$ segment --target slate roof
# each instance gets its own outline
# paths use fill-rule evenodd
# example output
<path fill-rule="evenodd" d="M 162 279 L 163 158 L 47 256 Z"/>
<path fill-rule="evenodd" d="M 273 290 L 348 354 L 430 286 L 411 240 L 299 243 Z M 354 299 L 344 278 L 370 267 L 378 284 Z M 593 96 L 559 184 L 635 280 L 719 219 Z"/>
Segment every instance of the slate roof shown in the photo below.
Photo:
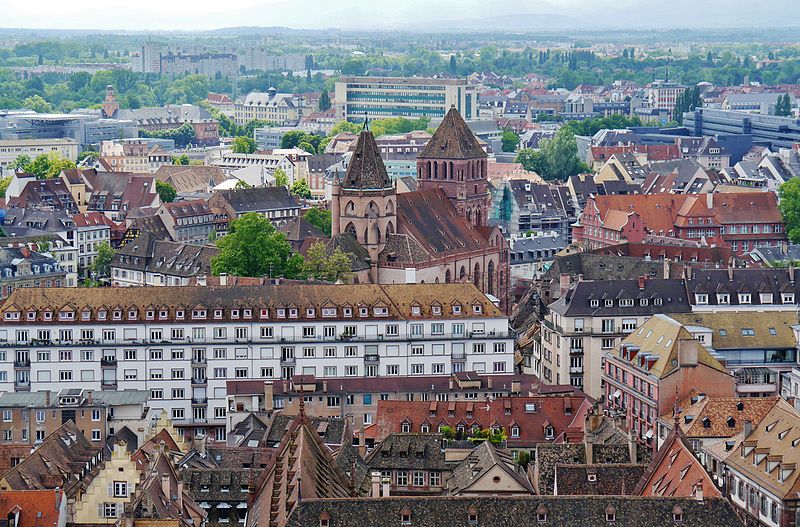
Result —
<path fill-rule="evenodd" d="M 800 280 L 794 279 L 791 273 L 796 272 L 792 269 L 694 269 L 691 276 L 686 281 L 686 287 L 689 294 L 708 293 L 708 306 L 719 305 L 717 295 L 722 292 L 730 295 L 729 301 L 731 306 L 739 305 L 739 293 L 751 293 L 751 301 L 747 306 L 756 306 L 761 305 L 761 293 L 772 294 L 772 303 L 763 305 L 771 305 L 780 304 L 782 300 L 781 293 L 795 293 L 795 299 L 800 298 Z"/>
<path fill-rule="evenodd" d="M 558 282 L 560 275 L 565 273 L 575 277 L 582 275 L 584 280 L 617 280 L 634 279 L 640 276 L 646 276 L 650 278 L 662 278 L 663 264 L 657 261 L 647 261 L 641 258 L 616 255 L 604 255 L 592 253 L 582 252 L 556 257 L 551 266 L 545 274 L 543 280 Z"/>
<path fill-rule="evenodd" d="M 291 242 L 301 242 L 307 238 L 325 238 L 324 234 L 302 216 L 296 216 L 289 220 L 285 225 L 281 226 L 278 230 L 286 235 L 286 239 Z"/>
<path fill-rule="evenodd" d="M 249 212 L 261 212 L 275 210 L 301 208 L 295 199 L 289 192 L 286 187 L 255 187 L 257 188 L 226 190 L 220 191 L 217 193 L 224 201 L 228 203 L 235 212 L 239 214 L 243 214 Z"/>
<path fill-rule="evenodd" d="M 476 491 L 471 489 L 473 485 L 479 482 L 489 473 L 495 473 L 498 469 L 504 473 L 520 487 L 516 489 L 509 489 L 515 493 L 526 493 L 534 494 L 534 490 L 524 471 L 515 461 L 508 450 L 495 447 L 490 441 L 484 441 L 472 450 L 465 459 L 453 468 L 453 473 L 446 483 L 448 494 L 455 496 Z M 476 492 L 485 492 L 480 489 Z"/>
<path fill-rule="evenodd" d="M 418 157 L 420 159 L 465 159 L 486 158 L 487 154 L 483 149 L 475 136 L 461 116 L 457 109 L 452 106 Z"/>
<path fill-rule="evenodd" d="M 341 183 L 342 189 L 365 190 L 376 190 L 393 189 L 393 184 L 387 172 L 373 134 L 367 129 L 363 129 L 359 135 L 345 175 Z"/>
<path fill-rule="evenodd" d="M 172 276 L 187 277 L 195 276 L 199 274 L 211 274 L 211 259 L 219 252 L 216 247 L 175 242 L 158 239 L 147 231 L 143 231 L 140 235 L 117 250 L 112 260 L 111 267 L 116 268 L 131 269 Z"/>
<path fill-rule="evenodd" d="M 637 484 L 643 475 L 647 466 L 642 464 L 610 464 L 558 464 L 555 468 L 554 491 L 556 495 L 570 495 L 574 496 L 585 495 L 593 496 L 606 495 L 620 496 L 633 494 Z"/>
<path fill-rule="evenodd" d="M 632 527 L 673 525 L 675 512 L 680 512 L 683 518 L 681 527 L 732 527 L 742 525 L 729 502 L 723 499 L 708 499 L 701 501 L 683 498 L 655 498 L 604 496 L 581 497 L 569 496 L 501 497 L 416 497 L 386 499 L 364 498 L 332 499 L 305 499 L 290 518 L 289 527 L 319 527 L 321 517 L 328 518 L 332 527 L 396 527 L 400 522 L 402 513 L 409 515 L 413 527 L 461 527 L 468 525 L 469 513 L 477 515 L 478 525 L 526 527 L 604 527 L 608 525 L 606 513 L 614 511 L 614 527 Z"/>
<path fill-rule="evenodd" d="M 163 165 L 158 168 L 154 175 L 158 181 L 166 182 L 173 186 L 178 193 L 197 192 L 197 191 L 204 192 L 213 187 L 221 183 L 227 179 L 222 169 L 216 166 L 205 165 L 199 166 L 192 165 L 188 166 L 182 165 Z"/>
<path fill-rule="evenodd" d="M 580 316 L 622 316 L 626 315 L 639 316 L 653 315 L 661 313 L 687 313 L 692 310 L 687 297 L 683 280 L 673 279 L 648 279 L 644 280 L 644 287 L 640 289 L 638 280 L 607 280 L 591 281 L 583 280 L 576 283 L 568 293 L 557 300 L 548 307 L 552 310 L 569 317 Z M 620 300 L 633 299 L 633 305 L 628 307 L 621 306 Z M 598 302 L 597 306 L 592 305 L 593 300 Z M 646 300 L 647 305 L 642 305 L 642 300 Z M 610 301 L 612 305 L 607 305 L 606 301 Z"/>
<path fill-rule="evenodd" d="M 311 417 L 307 419 L 306 427 L 315 431 L 325 444 L 330 445 L 340 445 L 349 438 L 344 437 L 346 425 L 343 418 L 325 417 Z M 274 416 L 271 422 L 267 433 L 265 437 L 266 446 L 275 447 L 282 441 L 291 423 L 295 420 L 295 416 L 279 413 Z"/>
<path fill-rule="evenodd" d="M 365 460 L 369 470 L 388 470 L 392 469 L 403 470 L 425 469 L 442 471 L 448 468 L 446 462 L 444 451 L 442 447 L 442 436 L 438 434 L 414 434 L 392 433 L 371 451 Z"/>

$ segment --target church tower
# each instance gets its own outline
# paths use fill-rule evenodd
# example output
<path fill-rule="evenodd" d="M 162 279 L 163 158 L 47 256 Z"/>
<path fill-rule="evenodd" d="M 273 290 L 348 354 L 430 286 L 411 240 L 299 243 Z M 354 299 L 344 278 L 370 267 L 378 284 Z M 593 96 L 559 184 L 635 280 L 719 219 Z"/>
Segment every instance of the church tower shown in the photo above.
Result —
<path fill-rule="evenodd" d="M 472 224 L 476 226 L 487 226 L 490 201 L 488 181 L 488 156 L 455 107 L 453 105 L 417 159 L 417 180 L 420 191 L 441 188 L 453 203 L 458 212 Z"/>
<path fill-rule="evenodd" d="M 108 85 L 106 89 L 106 94 L 104 102 L 102 105 L 101 113 L 103 118 L 112 118 L 116 114 L 119 109 L 119 104 L 116 100 L 115 96 L 115 92 L 113 86 Z"/>
<path fill-rule="evenodd" d="M 396 232 L 396 193 L 393 183 L 388 175 L 373 135 L 366 124 L 358 138 L 345 175 L 341 182 L 334 182 L 332 190 L 332 236 L 348 233 L 353 234 L 358 242 L 369 252 L 373 265 L 377 264 L 379 254 L 385 246 L 387 236 Z"/>

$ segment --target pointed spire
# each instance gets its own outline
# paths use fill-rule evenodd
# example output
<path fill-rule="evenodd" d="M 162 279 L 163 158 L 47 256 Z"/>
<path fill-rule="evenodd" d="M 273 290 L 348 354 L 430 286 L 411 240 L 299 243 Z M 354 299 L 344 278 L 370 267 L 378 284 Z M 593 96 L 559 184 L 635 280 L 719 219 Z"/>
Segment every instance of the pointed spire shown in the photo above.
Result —
<path fill-rule="evenodd" d="M 383 190 L 393 188 L 393 184 L 388 174 L 372 132 L 368 128 L 368 123 L 365 118 L 364 128 L 360 133 L 358 138 L 344 178 L 341 185 L 344 189 L 367 190 Z"/>
<path fill-rule="evenodd" d="M 418 157 L 422 159 L 471 159 L 488 157 L 473 133 L 469 128 L 459 112 L 453 104 L 441 123 Z"/>

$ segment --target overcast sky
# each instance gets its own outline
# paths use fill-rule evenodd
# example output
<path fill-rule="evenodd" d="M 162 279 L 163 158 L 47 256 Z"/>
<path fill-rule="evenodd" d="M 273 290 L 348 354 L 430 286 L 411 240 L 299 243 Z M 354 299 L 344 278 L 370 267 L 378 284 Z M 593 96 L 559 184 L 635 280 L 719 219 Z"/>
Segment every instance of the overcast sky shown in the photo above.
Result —
<path fill-rule="evenodd" d="M 224 2 L 217 0 L 144 0 L 120 2 L 116 0 L 0 0 L 0 27 L 137 30 L 200 29 L 241 26 L 286 26 L 294 28 L 411 29 L 431 30 L 440 27 L 455 29 L 557 29 L 598 25 L 609 27 L 647 28 L 800 25 L 800 0 L 770 0 L 763 2 L 748 0 L 429 0 L 235 0 Z"/>

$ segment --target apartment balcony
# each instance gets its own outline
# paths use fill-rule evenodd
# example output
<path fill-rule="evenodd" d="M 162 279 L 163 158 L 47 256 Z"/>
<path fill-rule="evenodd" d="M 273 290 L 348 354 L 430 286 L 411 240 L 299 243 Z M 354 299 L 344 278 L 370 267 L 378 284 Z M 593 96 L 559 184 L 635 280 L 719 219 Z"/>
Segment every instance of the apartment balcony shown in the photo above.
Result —
<path fill-rule="evenodd" d="M 466 353 L 462 352 L 460 353 L 452 353 L 451 358 L 454 361 L 462 361 L 466 360 Z"/>
<path fill-rule="evenodd" d="M 30 385 L 30 381 L 24 381 L 16 380 L 14 384 L 15 391 L 21 392 L 30 391 L 31 386 Z"/>
<path fill-rule="evenodd" d="M 207 404 L 207 398 L 205 397 L 192 397 L 191 402 L 192 405 L 203 405 Z"/>
<path fill-rule="evenodd" d="M 103 367 L 116 367 L 117 365 L 117 359 L 114 357 L 102 357 L 100 363 L 102 368 Z"/>
<path fill-rule="evenodd" d="M 206 378 L 197 378 L 193 377 L 191 380 L 191 385 L 194 386 L 206 386 L 208 382 Z"/>
<path fill-rule="evenodd" d="M 571 354 L 569 355 L 583 355 L 584 353 L 584 348 L 571 348 L 569 353 Z"/>
<path fill-rule="evenodd" d="M 584 372 L 584 368 L 581 366 L 574 366 L 569 368 L 569 373 L 572 374 L 581 374 Z"/>
<path fill-rule="evenodd" d="M 367 362 L 379 362 L 381 357 L 377 354 L 366 354 L 364 357 L 364 361 Z"/>
<path fill-rule="evenodd" d="M 16 361 L 14 363 L 14 367 L 17 368 L 30 368 L 31 364 L 30 358 L 26 360 Z"/>
<path fill-rule="evenodd" d="M 285 365 L 295 364 L 296 362 L 296 358 L 292 356 L 293 357 L 284 356 L 286 357 L 281 357 L 280 362 L 282 365 L 287 364 Z"/>
<path fill-rule="evenodd" d="M 101 389 L 106 390 L 116 390 L 117 386 L 118 385 L 117 380 L 105 379 L 101 381 Z"/>
<path fill-rule="evenodd" d="M 194 365 L 204 365 L 208 362 L 207 361 L 206 357 L 195 357 L 193 356 L 191 360 L 191 364 Z"/>

